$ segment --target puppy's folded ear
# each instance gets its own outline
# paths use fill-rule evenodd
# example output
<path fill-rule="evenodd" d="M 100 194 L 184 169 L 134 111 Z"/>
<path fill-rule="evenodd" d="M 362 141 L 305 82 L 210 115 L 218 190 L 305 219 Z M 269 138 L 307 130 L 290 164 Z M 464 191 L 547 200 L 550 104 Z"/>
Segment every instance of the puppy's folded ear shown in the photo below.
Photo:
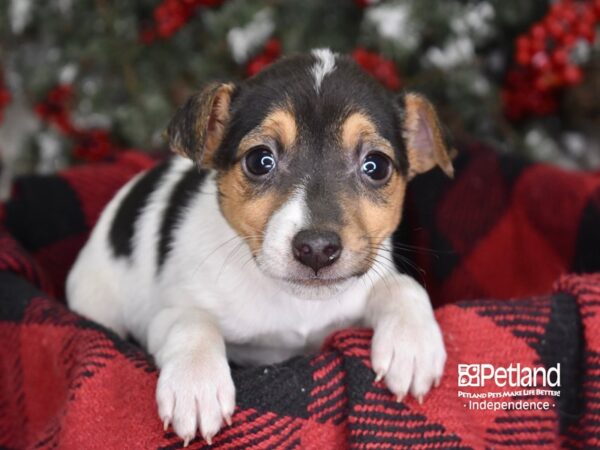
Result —
<path fill-rule="evenodd" d="M 170 122 L 166 132 L 171 150 L 178 154 L 190 158 L 205 167 L 211 166 L 213 154 L 221 143 L 230 115 L 229 108 L 232 94 L 234 90 L 234 84 L 225 83 L 211 83 L 201 91 L 191 96 L 182 107 L 180 107 Z"/>
<path fill-rule="evenodd" d="M 436 112 L 432 104 L 426 99 L 420 95 L 412 93 L 406 93 L 403 98 L 404 105 L 403 118 L 403 135 L 407 148 L 409 164 L 409 178 L 428 171 L 437 165 L 442 169 L 447 176 L 453 177 L 454 171 L 451 159 L 451 154 L 447 146 L 446 140 Z"/>

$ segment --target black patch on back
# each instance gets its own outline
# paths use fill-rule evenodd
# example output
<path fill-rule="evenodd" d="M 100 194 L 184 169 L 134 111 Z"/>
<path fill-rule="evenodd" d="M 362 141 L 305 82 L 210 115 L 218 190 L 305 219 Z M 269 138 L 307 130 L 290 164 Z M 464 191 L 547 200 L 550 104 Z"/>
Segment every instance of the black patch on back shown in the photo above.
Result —
<path fill-rule="evenodd" d="M 208 171 L 200 170 L 195 166 L 187 171 L 175 186 L 169 199 L 161 224 L 157 252 L 157 271 L 159 273 L 167 257 L 173 241 L 176 227 L 180 221 L 186 208 L 192 199 L 197 193 L 206 177 Z"/>
<path fill-rule="evenodd" d="M 156 166 L 141 177 L 130 190 L 120 204 L 113 220 L 109 233 L 109 241 L 114 253 L 115 257 L 129 257 L 132 252 L 132 240 L 135 230 L 136 222 L 139 215 L 147 203 L 148 199 L 158 185 L 162 177 L 169 168 L 170 160 L 164 163 Z"/>

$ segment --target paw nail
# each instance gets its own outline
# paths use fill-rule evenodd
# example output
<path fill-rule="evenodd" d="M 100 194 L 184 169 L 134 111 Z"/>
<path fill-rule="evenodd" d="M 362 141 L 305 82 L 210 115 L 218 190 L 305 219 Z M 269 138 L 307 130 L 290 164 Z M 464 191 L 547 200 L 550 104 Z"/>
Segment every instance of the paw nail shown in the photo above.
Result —
<path fill-rule="evenodd" d="M 214 436 L 210 435 L 207 435 L 204 437 L 206 442 L 210 445 L 212 445 L 212 437 Z"/>
<path fill-rule="evenodd" d="M 434 387 L 436 387 L 436 388 L 440 386 L 441 382 L 441 378 L 436 378 L 438 379 L 435 379 L 434 383 Z"/>
<path fill-rule="evenodd" d="M 384 376 L 384 374 L 382 373 L 377 373 L 375 379 L 375 383 L 376 383 L 382 380 Z"/>
<path fill-rule="evenodd" d="M 402 402 L 405 396 L 405 394 L 401 394 L 396 397 L 396 401 L 400 403 L 401 402 Z"/>
<path fill-rule="evenodd" d="M 184 440 L 183 447 L 188 447 L 189 444 L 191 439 L 188 437 L 187 436 Z"/>
<path fill-rule="evenodd" d="M 165 418 L 163 422 L 163 430 L 166 432 L 169 427 L 170 423 L 170 419 L 169 418 Z"/>
<path fill-rule="evenodd" d="M 232 420 L 231 416 L 225 416 L 225 418 L 224 419 L 227 425 L 230 426 L 232 425 Z"/>
<path fill-rule="evenodd" d="M 424 398 L 423 395 L 419 395 L 418 397 L 417 395 L 417 400 L 420 405 L 424 404 L 423 403 Z"/>

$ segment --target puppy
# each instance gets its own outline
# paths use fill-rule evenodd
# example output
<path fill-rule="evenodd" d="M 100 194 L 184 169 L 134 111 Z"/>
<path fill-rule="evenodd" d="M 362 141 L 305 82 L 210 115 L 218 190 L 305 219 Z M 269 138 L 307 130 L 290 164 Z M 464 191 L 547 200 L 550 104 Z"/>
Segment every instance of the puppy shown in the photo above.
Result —
<path fill-rule="evenodd" d="M 67 279 L 67 297 L 71 309 L 114 330 L 123 337 L 131 335 L 153 355 L 160 372 L 156 393 L 159 417 L 188 444 L 198 429 L 208 443 L 235 411 L 235 391 L 227 358 L 242 364 L 269 364 L 318 350 L 325 336 L 337 329 L 358 324 L 374 328 L 371 362 L 377 380 L 383 379 L 399 401 L 409 392 L 419 401 L 441 378 L 447 353 L 426 292 L 414 279 L 398 272 L 393 263 L 390 236 L 400 222 L 407 181 L 437 165 L 451 177 L 453 169 L 434 108 L 419 94 L 392 95 L 348 58 L 320 49 L 309 54 L 286 58 L 240 84 L 212 83 L 190 98 L 171 120 L 167 131 L 170 147 L 178 156 L 129 181 L 108 204 Z"/>

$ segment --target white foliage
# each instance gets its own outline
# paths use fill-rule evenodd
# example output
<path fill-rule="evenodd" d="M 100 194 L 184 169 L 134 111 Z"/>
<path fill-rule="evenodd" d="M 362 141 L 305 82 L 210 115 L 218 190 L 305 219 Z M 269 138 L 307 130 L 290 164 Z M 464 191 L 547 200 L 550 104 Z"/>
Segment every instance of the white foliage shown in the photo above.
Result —
<path fill-rule="evenodd" d="M 76 64 L 72 63 L 66 65 L 60 70 L 58 78 L 61 84 L 72 84 L 77 76 L 78 70 Z"/>
<path fill-rule="evenodd" d="M 573 63 L 577 65 L 582 65 L 586 63 L 590 60 L 592 50 L 592 46 L 584 39 L 579 39 L 574 46 L 570 53 L 570 58 Z"/>
<path fill-rule="evenodd" d="M 64 148 L 55 133 L 49 131 L 45 131 L 38 134 L 36 139 L 38 144 L 39 152 L 39 160 L 37 165 L 36 172 L 42 174 L 51 174 L 67 166 L 67 161 L 64 152 Z"/>
<path fill-rule="evenodd" d="M 587 148 L 587 143 L 585 138 L 582 133 L 572 132 L 566 132 L 562 134 L 562 141 L 565 147 L 569 153 L 576 157 L 581 157 L 585 152 Z"/>
<path fill-rule="evenodd" d="M 560 141 L 568 154 L 570 156 L 579 162 L 584 167 L 588 167 L 592 168 L 596 167 L 600 167 L 600 142 L 589 135 L 580 132 L 570 131 L 562 133 Z"/>
<path fill-rule="evenodd" d="M 20 34 L 25 28 L 31 19 L 32 11 L 32 0 L 11 0 L 9 13 L 10 15 L 11 28 L 14 34 Z"/>
<path fill-rule="evenodd" d="M 4 112 L 2 124 L 0 126 L 0 157 L 2 160 L 2 169 L 0 172 L 0 199 L 4 199 L 8 197 L 12 180 L 15 175 L 19 174 L 19 160 L 28 137 L 32 135 L 39 127 L 39 122 L 32 110 L 31 105 L 26 104 L 18 92 L 12 89 L 13 99 Z"/>
<path fill-rule="evenodd" d="M 467 5 L 462 12 L 453 18 L 450 22 L 451 29 L 457 34 L 461 36 L 468 35 L 476 39 L 488 37 L 493 32 L 492 23 L 495 16 L 495 11 L 493 7 L 489 2 L 484 1 L 473 5 Z"/>
<path fill-rule="evenodd" d="M 529 130 L 525 136 L 525 143 L 539 159 L 545 160 L 558 153 L 559 151 L 555 141 L 548 135 L 546 131 L 538 127 L 536 127 Z"/>
<path fill-rule="evenodd" d="M 266 40 L 270 37 L 276 27 L 273 20 L 273 14 L 271 9 L 262 9 L 255 14 L 251 22 L 242 27 L 236 27 L 229 30 L 227 37 L 227 41 L 234 60 L 239 64 L 243 64 L 248 58 L 251 53 L 264 44 Z"/>
<path fill-rule="evenodd" d="M 112 122 L 109 116 L 99 113 L 85 114 L 85 115 L 76 113 L 73 115 L 72 122 L 77 128 L 88 129 L 96 128 L 101 129 L 105 129 L 110 128 Z"/>
<path fill-rule="evenodd" d="M 472 60 L 475 54 L 473 41 L 469 37 L 463 36 L 459 36 L 447 42 L 443 48 L 435 47 L 430 48 L 426 53 L 424 57 L 425 63 L 437 67 L 447 70 Z"/>
<path fill-rule="evenodd" d="M 71 12 L 72 6 L 72 1 L 74 0 L 56 0 L 58 8 L 62 14 L 66 15 L 67 14 Z"/>
<path fill-rule="evenodd" d="M 428 50 L 424 57 L 424 61 L 425 65 L 432 65 L 447 70 L 472 61 L 475 56 L 475 42 L 490 36 L 494 31 L 492 23 L 495 16 L 495 11 L 492 5 L 486 1 L 479 2 L 481 3 L 467 5 L 458 12 L 454 17 L 450 19 L 450 27 L 455 35 L 447 41 L 443 47 L 433 47 Z"/>
<path fill-rule="evenodd" d="M 366 11 L 365 16 L 366 21 L 374 26 L 381 37 L 392 41 L 408 50 L 414 49 L 418 43 L 418 34 L 414 28 L 413 22 L 411 16 L 411 6 L 407 3 L 399 3 L 397 4 L 384 4 L 377 6 L 371 7 Z"/>
<path fill-rule="evenodd" d="M 534 126 L 529 130 L 525 136 L 525 143 L 533 159 L 541 161 L 551 162 L 566 168 L 575 169 L 576 165 L 572 158 L 567 158 L 559 146 L 559 143 L 549 135 L 547 131 L 538 126 Z"/>
<path fill-rule="evenodd" d="M 488 95 L 491 91 L 491 86 L 489 80 L 478 72 L 472 81 L 471 88 L 472 92 L 482 97 Z"/>

